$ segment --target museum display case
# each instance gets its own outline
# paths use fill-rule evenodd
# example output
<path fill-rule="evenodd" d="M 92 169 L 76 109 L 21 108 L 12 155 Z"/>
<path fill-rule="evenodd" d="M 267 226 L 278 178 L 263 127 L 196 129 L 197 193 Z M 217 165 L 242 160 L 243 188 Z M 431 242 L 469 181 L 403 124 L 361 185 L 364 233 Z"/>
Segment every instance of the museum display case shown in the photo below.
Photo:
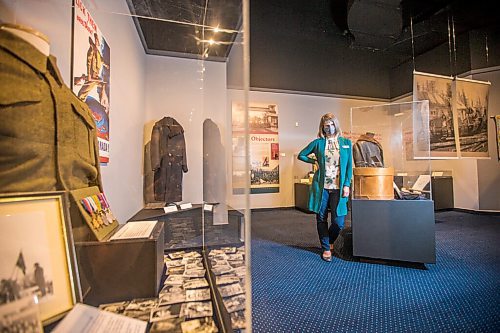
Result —
<path fill-rule="evenodd" d="M 353 144 L 353 172 L 352 213 L 353 251 L 354 256 L 426 263 L 435 262 L 434 212 L 431 187 L 431 169 L 429 143 L 429 101 L 414 102 L 387 104 L 351 108 L 350 113 L 351 120 L 348 132 Z"/>
<path fill-rule="evenodd" d="M 0 3 L 2 65 L 7 57 L 13 68 L 26 76 L 13 76 L 4 68 L 0 73 L 2 87 L 1 104 L 9 107 L 8 122 L 2 126 L 2 145 L 7 138 L 7 131 L 25 132 L 24 141 L 35 146 L 16 149 L 9 143 L 9 154 L 25 159 L 18 163 L 33 168 L 31 179 L 20 174 L 0 182 L 0 193 L 55 191 L 67 191 L 72 245 L 75 249 L 83 303 L 94 305 L 128 302 L 120 314 L 152 322 L 151 331 L 159 330 L 165 325 L 199 325 L 203 321 L 216 326 L 219 332 L 239 331 L 250 327 L 249 237 L 250 228 L 248 166 L 248 119 L 249 45 L 245 43 L 248 26 L 248 1 L 240 0 L 201 4 L 193 1 L 149 2 L 130 0 L 105 1 L 57 0 L 43 2 L 31 0 L 7 0 Z M 236 154 L 230 134 L 232 103 L 237 103 L 241 108 L 238 150 Z M 161 316 L 168 310 L 162 306 L 186 304 L 185 311 L 174 316 Z M 167 295 L 179 293 L 185 293 L 173 302 L 158 302 Z M 188 309 L 195 306 L 201 301 L 210 311 L 197 313 Z M 21 151 L 41 149 L 31 155 L 47 157 L 37 162 Z M 238 100 L 230 100 L 227 91 L 229 85 L 237 92 Z M 233 193 L 233 175 L 237 175 L 239 193 Z M 1 175 L 13 172 L 9 165 L 2 164 Z M 15 106 L 26 108 L 24 115 L 16 111 Z M 31 89 L 13 89 L 18 83 Z M 26 115 L 33 118 L 40 130 L 34 131 L 34 123 Z M 150 299 L 146 306 L 137 299 Z M 142 311 L 132 311 L 140 302 Z M 197 283 L 192 279 L 205 279 L 206 283 Z M 176 286 L 175 291 L 164 286 Z M 116 306 L 103 307 L 110 311 Z"/>
<path fill-rule="evenodd" d="M 353 193 L 354 198 L 375 200 L 379 198 L 386 199 L 408 199 L 405 195 L 420 195 L 419 199 L 431 200 L 430 182 L 431 170 L 429 147 L 429 110 L 428 101 L 401 103 L 351 108 L 350 115 L 351 116 L 349 133 L 353 146 L 354 188 Z M 398 177 L 398 183 L 394 183 L 394 177 Z"/>

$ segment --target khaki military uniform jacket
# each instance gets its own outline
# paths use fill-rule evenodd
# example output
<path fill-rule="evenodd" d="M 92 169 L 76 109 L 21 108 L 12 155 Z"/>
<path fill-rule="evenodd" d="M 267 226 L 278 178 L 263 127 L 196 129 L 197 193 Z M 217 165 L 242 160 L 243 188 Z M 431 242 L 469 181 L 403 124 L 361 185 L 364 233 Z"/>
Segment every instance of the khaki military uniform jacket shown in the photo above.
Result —
<path fill-rule="evenodd" d="M 54 56 L 46 57 L 30 44 L 7 31 L 0 30 L 0 193 L 13 192 L 72 190 L 92 186 L 99 186 L 102 190 L 100 174 L 95 123 L 87 106 L 76 97 L 63 81 L 56 64 Z"/>

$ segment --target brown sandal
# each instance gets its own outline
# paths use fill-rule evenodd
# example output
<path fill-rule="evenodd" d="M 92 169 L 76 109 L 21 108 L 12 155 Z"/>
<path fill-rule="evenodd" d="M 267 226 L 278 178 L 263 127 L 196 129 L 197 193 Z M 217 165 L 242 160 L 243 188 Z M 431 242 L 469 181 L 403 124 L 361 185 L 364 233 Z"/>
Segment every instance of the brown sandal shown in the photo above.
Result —
<path fill-rule="evenodd" d="M 321 256 L 321 257 L 324 261 L 331 262 L 332 258 L 331 251 L 330 254 L 329 256 L 325 255 L 326 252 L 330 252 L 328 251 L 324 251 Z"/>

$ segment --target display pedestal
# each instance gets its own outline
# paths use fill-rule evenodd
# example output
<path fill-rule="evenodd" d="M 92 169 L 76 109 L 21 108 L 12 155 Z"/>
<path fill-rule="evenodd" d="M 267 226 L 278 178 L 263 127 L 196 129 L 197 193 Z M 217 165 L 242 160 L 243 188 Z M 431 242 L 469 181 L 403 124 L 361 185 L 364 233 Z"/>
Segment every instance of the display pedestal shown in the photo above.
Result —
<path fill-rule="evenodd" d="M 135 239 L 97 242 L 99 241 L 79 241 L 75 238 L 75 247 L 77 256 L 84 303 L 96 306 L 96 305 L 135 298 L 148 298 L 157 296 L 163 272 L 164 264 L 163 252 L 164 226 L 160 221 L 153 230 L 151 236 L 147 239 Z"/>
<path fill-rule="evenodd" d="M 352 220 L 353 256 L 421 263 L 436 263 L 435 246 L 435 232 L 434 209 L 433 201 L 429 200 L 374 200 L 352 199 Z"/>
<path fill-rule="evenodd" d="M 431 178 L 432 188 L 432 198 L 434 202 L 434 209 L 439 210 L 454 209 L 453 179 L 451 176 L 434 176 Z"/>
<path fill-rule="evenodd" d="M 294 187 L 295 208 L 303 212 L 308 213 L 312 213 L 308 208 L 309 193 L 310 193 L 311 186 L 310 184 L 300 183 L 296 183 L 295 182 Z"/>

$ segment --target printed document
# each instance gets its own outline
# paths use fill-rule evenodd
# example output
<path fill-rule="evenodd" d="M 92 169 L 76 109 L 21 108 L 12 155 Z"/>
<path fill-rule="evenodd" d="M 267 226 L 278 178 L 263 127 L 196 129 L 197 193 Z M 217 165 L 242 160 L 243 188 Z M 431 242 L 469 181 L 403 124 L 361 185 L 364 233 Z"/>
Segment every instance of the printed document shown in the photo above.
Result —
<path fill-rule="evenodd" d="M 131 239 L 142 238 L 149 238 L 157 222 L 158 221 L 133 221 L 135 222 L 130 222 L 126 224 L 120 229 L 109 239 L 110 241 L 115 240 Z"/>

